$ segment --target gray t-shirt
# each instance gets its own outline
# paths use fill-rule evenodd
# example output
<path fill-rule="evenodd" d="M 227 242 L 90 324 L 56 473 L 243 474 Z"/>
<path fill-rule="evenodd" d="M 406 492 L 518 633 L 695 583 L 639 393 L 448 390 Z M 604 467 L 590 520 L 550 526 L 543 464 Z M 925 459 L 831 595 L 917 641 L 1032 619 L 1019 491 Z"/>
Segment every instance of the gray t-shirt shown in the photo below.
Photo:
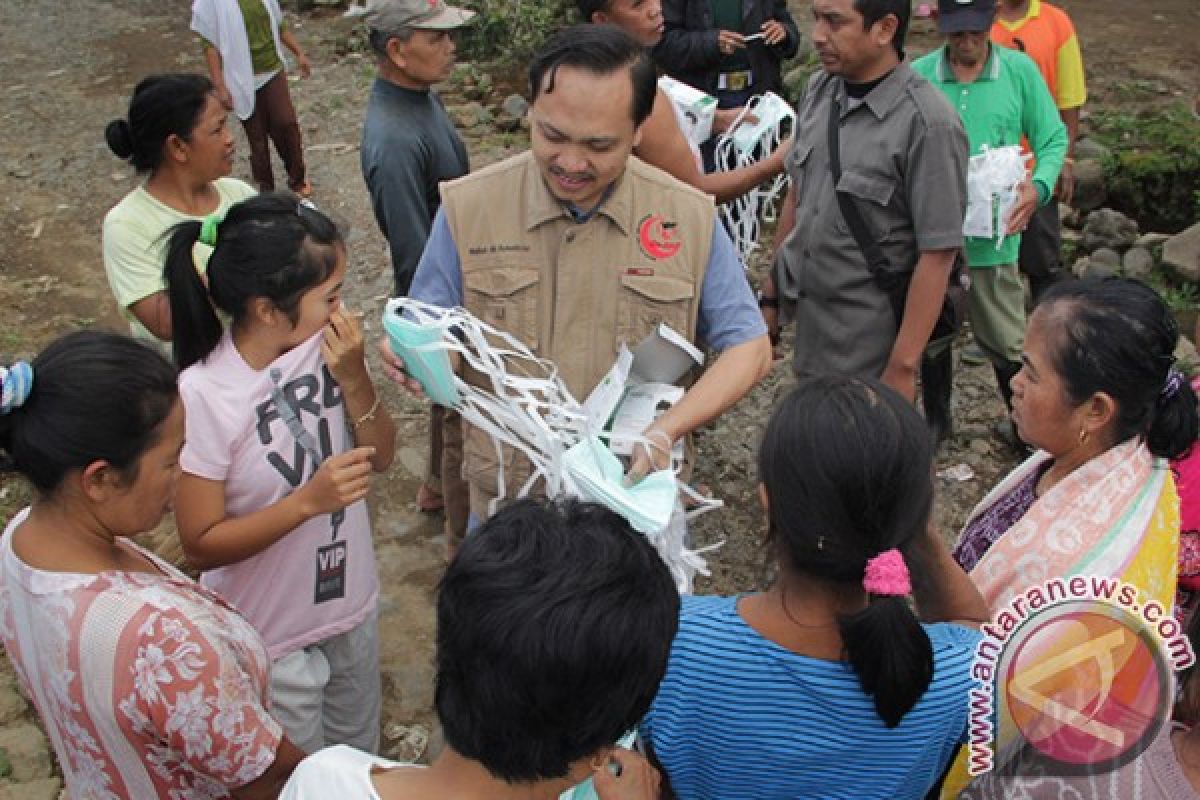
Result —
<path fill-rule="evenodd" d="M 902 62 L 859 102 L 850 103 L 842 79 L 821 71 L 811 80 L 797 111 L 797 130 L 786 163 L 796 201 L 794 228 L 776 256 L 775 277 L 785 317 L 797 324 L 794 367 L 800 378 L 829 372 L 879 376 L 886 366 L 899 327 L 886 294 L 877 286 L 838 206 L 830 170 L 827 126 L 831 102 L 837 101 L 840 112 L 839 150 L 842 172 L 838 189 L 854 199 L 871 234 L 895 269 L 911 272 L 922 252 L 957 248 L 963 245 L 962 223 L 966 205 L 967 140 L 960 118 L 939 91 Z"/>
<path fill-rule="evenodd" d="M 439 183 L 463 176 L 470 170 L 467 150 L 447 114 L 440 99 L 434 92 L 407 89 L 376 77 L 370 96 L 362 134 L 361 167 L 378 225 L 389 243 L 397 296 L 407 294 L 435 215 L 440 206 Z"/>

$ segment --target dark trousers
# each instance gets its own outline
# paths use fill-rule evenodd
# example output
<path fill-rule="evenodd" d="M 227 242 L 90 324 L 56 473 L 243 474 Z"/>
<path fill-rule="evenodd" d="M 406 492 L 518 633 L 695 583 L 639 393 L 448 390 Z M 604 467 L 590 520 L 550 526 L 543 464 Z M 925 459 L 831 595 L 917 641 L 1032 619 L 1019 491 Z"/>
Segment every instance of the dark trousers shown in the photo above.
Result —
<path fill-rule="evenodd" d="M 275 188 L 268 139 L 273 143 L 283 162 L 288 175 L 288 187 L 298 192 L 306 183 L 306 170 L 298 121 L 288 88 L 286 72 L 281 70 L 271 80 L 256 92 L 254 112 L 243 124 L 249 145 L 252 176 L 260 191 L 270 191 Z"/>
<path fill-rule="evenodd" d="M 1035 211 L 1022 235 L 1018 261 L 1020 272 L 1029 278 L 1032 301 L 1035 306 L 1044 292 L 1064 276 L 1061 261 L 1061 225 L 1057 200 L 1052 198 L 1050 202 Z"/>
<path fill-rule="evenodd" d="M 469 512 L 469 489 L 462 475 L 463 459 L 463 434 L 461 417 L 457 412 L 434 404 L 431 408 L 427 484 L 437 484 L 444 501 L 445 531 L 451 546 L 455 547 L 462 542 L 466 532 Z"/>

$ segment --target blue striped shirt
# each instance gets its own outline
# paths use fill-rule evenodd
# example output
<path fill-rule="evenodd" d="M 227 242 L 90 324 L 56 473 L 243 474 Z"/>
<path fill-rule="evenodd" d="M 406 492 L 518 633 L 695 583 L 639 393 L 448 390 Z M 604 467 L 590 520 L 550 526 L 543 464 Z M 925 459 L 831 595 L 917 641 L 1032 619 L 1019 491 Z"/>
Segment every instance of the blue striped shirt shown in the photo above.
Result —
<path fill-rule="evenodd" d="M 935 669 L 931 686 L 896 728 L 887 729 L 849 664 L 800 656 L 762 637 L 742 620 L 736 609 L 737 597 L 686 597 L 665 680 L 641 727 L 681 800 L 759 798 L 921 798 L 940 775 L 966 730 L 971 667 L 980 632 L 953 624 L 924 625 L 933 647 Z"/>

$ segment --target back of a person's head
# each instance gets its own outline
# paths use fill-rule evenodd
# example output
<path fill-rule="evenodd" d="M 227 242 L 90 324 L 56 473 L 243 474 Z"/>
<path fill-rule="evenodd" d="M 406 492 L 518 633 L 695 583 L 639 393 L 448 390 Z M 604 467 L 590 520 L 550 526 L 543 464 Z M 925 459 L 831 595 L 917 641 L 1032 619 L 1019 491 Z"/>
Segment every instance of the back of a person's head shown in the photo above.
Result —
<path fill-rule="evenodd" d="M 612 24 L 579 24 L 564 29 L 550 37 L 534 56 L 529 65 L 530 101 L 535 102 L 540 94 L 554 92 L 556 72 L 561 67 L 577 69 L 599 76 L 608 76 L 620 70 L 627 70 L 630 76 L 632 91 L 631 117 L 635 127 L 639 126 L 650 116 L 657 90 L 656 69 L 646 49 L 625 31 Z"/>
<path fill-rule="evenodd" d="M 599 12 L 607 11 L 611 0 L 576 0 L 576 5 L 578 9 L 583 23 L 590 23 L 594 14 Z"/>
<path fill-rule="evenodd" d="M 20 472 L 42 495 L 53 495 L 68 473 L 102 460 L 131 480 L 137 476 L 132 471 L 141 455 L 158 441 L 159 427 L 173 409 L 177 396 L 175 369 L 157 351 L 124 335 L 97 331 L 79 331 L 62 336 L 44 349 L 29 365 L 14 365 L 5 369 L 25 369 L 28 378 L 19 397 L 6 396 L 0 417 L 0 470 Z"/>
<path fill-rule="evenodd" d="M 448 746 L 461 755 L 481 763 L 494 777 L 510 782 L 530 782 L 565 777 L 570 766 L 612 744 L 645 715 L 662 679 L 678 621 L 679 598 L 668 571 L 651 545 L 620 516 L 602 506 L 565 499 L 558 501 L 521 500 L 502 509 L 465 541 L 440 582 L 437 605 L 437 675 L 435 704 Z"/>
<path fill-rule="evenodd" d="M 1197 397 L 1187 380 L 1175 368 L 1175 350 L 1179 337 L 1179 326 L 1164 301 L 1153 289 L 1135 280 L 1112 277 L 1058 283 L 1046 292 L 1035 311 L 1048 330 L 1050 356 L 1072 405 L 1079 405 L 1098 393 L 1108 394 L 1117 404 L 1116 442 L 1143 435 L 1153 455 L 1176 459 L 1187 453 L 1197 438 Z"/>
<path fill-rule="evenodd" d="M 126 118 L 113 120 L 105 127 L 106 142 L 115 155 L 130 162 L 138 172 L 152 172 L 162 163 L 164 145 L 172 135 L 188 142 L 214 89 L 210 80 L 200 74 L 154 74 L 139 82 L 134 91 Z"/>
<path fill-rule="evenodd" d="M 890 550 L 898 550 L 912 573 L 921 571 L 917 555 L 932 509 L 932 448 L 925 424 L 912 405 L 878 380 L 845 376 L 825 376 L 806 381 L 784 399 L 767 425 L 759 455 L 759 473 L 768 497 L 768 526 L 770 541 L 785 570 L 810 580 L 861 588 L 868 561 Z M 866 609 L 840 620 L 846 654 L 885 723 L 893 727 L 924 693 L 932 676 L 932 652 L 928 637 L 912 612 L 906 597 L 869 595 Z"/>
<path fill-rule="evenodd" d="M 195 269 L 192 250 L 205 236 L 205 223 L 197 220 L 183 221 L 170 230 L 164 271 L 172 317 L 172 340 L 175 362 L 182 370 L 207 357 L 221 338 L 223 327 L 214 307 L 238 323 L 248 311 L 248 303 L 255 298 L 266 298 L 295 324 L 303 294 L 325 281 L 336 270 L 342 239 L 336 224 L 316 207 L 287 191 L 263 193 L 234 204 L 220 221 L 210 225 L 212 253 L 207 263 L 205 284 Z"/>

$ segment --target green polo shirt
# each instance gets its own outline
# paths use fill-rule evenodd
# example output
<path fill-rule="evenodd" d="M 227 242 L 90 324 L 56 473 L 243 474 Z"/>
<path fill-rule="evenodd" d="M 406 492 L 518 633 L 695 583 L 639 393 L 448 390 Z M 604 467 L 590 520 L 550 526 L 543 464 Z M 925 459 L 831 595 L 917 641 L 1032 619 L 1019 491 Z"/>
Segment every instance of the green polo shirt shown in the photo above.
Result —
<path fill-rule="evenodd" d="M 1067 133 L 1053 99 L 1035 63 L 1024 53 L 993 45 L 980 76 L 973 83 L 960 83 L 955 79 L 944 46 L 914 61 L 912 68 L 940 89 L 960 115 L 967 134 L 971 155 L 978 155 L 985 145 L 992 147 L 1019 145 L 1025 138 L 1036 161 L 1032 178 L 1042 205 L 1050 200 L 1067 151 Z M 1020 236 L 1008 236 L 998 250 L 993 239 L 966 237 L 967 262 L 974 268 L 1017 263 Z"/>

